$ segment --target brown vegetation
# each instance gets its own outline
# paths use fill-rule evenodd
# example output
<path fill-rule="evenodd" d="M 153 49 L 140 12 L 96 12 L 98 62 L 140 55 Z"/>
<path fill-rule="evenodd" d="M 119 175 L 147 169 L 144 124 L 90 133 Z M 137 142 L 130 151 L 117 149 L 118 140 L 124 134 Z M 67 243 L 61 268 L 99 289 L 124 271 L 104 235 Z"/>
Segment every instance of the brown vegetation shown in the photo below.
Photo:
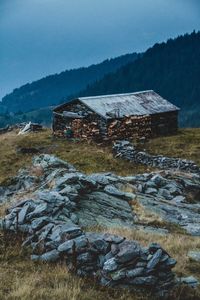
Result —
<path fill-rule="evenodd" d="M 0 299 L 11 300 L 55 300 L 72 300 L 111 299 L 124 300 L 144 300 L 151 299 L 149 295 L 122 290 L 114 290 L 100 287 L 93 281 L 85 279 L 81 279 L 69 273 L 66 268 L 65 264 L 47 264 L 33 263 L 29 257 L 29 251 L 22 250 L 20 246 L 20 238 L 17 239 L 0 233 Z M 84 142 L 70 142 L 66 140 L 52 139 L 51 132 L 47 130 L 38 134 L 34 133 L 24 136 L 18 136 L 14 133 L 9 133 L 0 137 L 0 182 L 4 182 L 11 176 L 15 175 L 18 169 L 25 166 L 31 162 L 32 154 L 22 155 L 15 151 L 16 147 L 46 147 L 48 151 L 72 163 L 80 170 L 89 173 L 103 171 L 111 171 L 123 175 L 132 174 L 146 170 L 144 166 L 131 165 L 127 162 L 113 158 L 110 147 L 101 147 L 97 145 Z M 159 243 L 178 261 L 175 271 L 181 276 L 193 275 L 200 279 L 200 263 L 195 263 L 188 260 L 187 253 L 190 250 L 196 250 L 200 251 L 200 238 L 188 236 L 174 228 L 170 228 L 171 234 L 162 236 L 137 230 L 133 231 L 120 229 L 97 229 L 95 230 L 104 230 L 122 235 L 128 238 L 137 240 L 143 245 L 147 245 L 153 241 Z M 185 130 L 181 130 L 178 135 L 164 138 L 158 138 L 150 141 L 144 146 L 153 153 L 156 153 L 193 159 L 200 163 L 199 151 L 200 137 L 200 129 L 189 129 Z M 176 290 L 170 299 L 200 299 L 200 288 L 193 290 L 186 287 Z M 155 220 L 154 216 L 148 214 L 139 206 L 134 208 L 140 213 L 141 220 L 149 224 Z M 0 207 L 0 214 L 4 214 L 4 208 Z M 162 220 L 158 220 L 160 228 L 162 224 Z M 34 170 L 39 175 L 41 170 Z M 167 223 L 162 225 L 167 228 Z"/>

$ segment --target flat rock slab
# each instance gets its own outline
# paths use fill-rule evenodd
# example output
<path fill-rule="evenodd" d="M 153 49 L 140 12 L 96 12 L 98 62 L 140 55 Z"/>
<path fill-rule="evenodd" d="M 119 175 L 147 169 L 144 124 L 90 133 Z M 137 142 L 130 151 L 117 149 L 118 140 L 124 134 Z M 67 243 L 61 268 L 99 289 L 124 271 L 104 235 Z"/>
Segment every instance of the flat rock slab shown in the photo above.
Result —
<path fill-rule="evenodd" d="M 137 242 L 125 241 L 121 243 L 118 248 L 118 252 L 116 256 L 116 261 L 119 263 L 125 263 L 130 261 L 140 256 L 140 254 L 141 248 Z"/>
<path fill-rule="evenodd" d="M 192 260 L 198 262 L 200 262 L 200 251 L 189 251 L 188 253 L 188 257 Z"/>
<path fill-rule="evenodd" d="M 199 285 L 199 281 L 193 276 L 188 276 L 190 277 L 184 277 L 180 278 L 180 282 L 194 288 L 198 286 Z"/>
<path fill-rule="evenodd" d="M 106 192 L 93 192 L 85 196 L 78 202 L 76 213 L 79 219 L 79 224 L 83 226 L 97 225 L 108 226 L 116 226 L 116 227 L 120 226 L 133 227 L 134 223 L 134 214 L 129 204 L 124 200 L 105 193 Z"/>

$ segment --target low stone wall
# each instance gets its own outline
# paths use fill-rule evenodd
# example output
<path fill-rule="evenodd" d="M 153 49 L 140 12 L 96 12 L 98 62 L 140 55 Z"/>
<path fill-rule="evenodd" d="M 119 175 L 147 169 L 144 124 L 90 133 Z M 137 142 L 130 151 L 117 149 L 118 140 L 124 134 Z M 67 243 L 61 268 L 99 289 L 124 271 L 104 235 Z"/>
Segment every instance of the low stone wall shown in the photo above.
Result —
<path fill-rule="evenodd" d="M 145 248 L 140 246 L 136 241 L 127 240 L 123 237 L 117 235 L 89 232 L 85 232 L 76 224 L 72 221 L 74 218 L 73 212 L 74 202 L 69 199 L 54 192 L 40 194 L 34 201 L 31 199 L 17 204 L 8 210 L 8 214 L 2 222 L 1 227 L 5 230 L 10 230 L 16 232 L 16 234 L 25 233 L 27 237 L 23 244 L 32 248 L 33 253 L 31 257 L 34 260 L 50 262 L 65 259 L 67 263 L 68 268 L 81 276 L 86 276 L 95 277 L 103 286 L 120 287 L 130 287 L 147 288 L 160 295 L 167 293 L 174 284 L 174 275 L 171 270 L 175 266 L 176 262 L 160 245 L 154 243 Z"/>
<path fill-rule="evenodd" d="M 113 150 L 114 154 L 116 157 L 120 157 L 135 163 L 146 165 L 162 169 L 170 169 L 184 171 L 193 173 L 200 174 L 200 167 L 199 167 L 192 161 L 184 159 L 176 158 L 166 157 L 162 155 L 151 155 L 143 151 L 139 151 L 135 149 L 135 147 L 128 141 L 122 140 L 120 141 L 116 141 L 113 146 Z"/>
<path fill-rule="evenodd" d="M 132 224 L 134 219 L 128 202 L 135 195 L 120 191 L 112 184 L 121 179 L 113 175 L 93 174 L 88 176 L 79 172 L 69 164 L 49 155 L 41 155 L 33 159 L 33 165 L 29 172 L 20 173 L 16 184 L 19 190 L 18 196 L 22 194 L 23 188 L 28 190 L 28 196 L 17 202 L 7 210 L 7 214 L 0 222 L 1 229 L 18 234 L 22 233 L 25 238 L 22 247 L 31 247 L 32 251 L 31 259 L 48 262 L 60 260 L 65 260 L 69 269 L 81 276 L 89 276 L 94 278 L 104 286 L 147 289 L 161 296 L 169 292 L 175 283 L 174 276 L 172 269 L 177 262 L 158 244 L 153 243 L 146 247 L 142 247 L 138 242 L 116 235 L 84 231 L 81 227 L 87 219 L 91 221 L 96 219 L 96 224 L 106 224 L 110 218 L 111 225 L 127 226 Z M 30 192 L 35 178 L 32 172 L 37 169 L 41 172 L 39 185 L 37 176 L 37 189 L 33 189 L 31 196 Z M 84 204 L 82 211 L 81 205 L 87 198 L 90 204 L 86 209 Z M 21 181 L 27 182 L 27 186 L 21 186 Z M 13 185 L 10 191 L 16 193 Z"/>

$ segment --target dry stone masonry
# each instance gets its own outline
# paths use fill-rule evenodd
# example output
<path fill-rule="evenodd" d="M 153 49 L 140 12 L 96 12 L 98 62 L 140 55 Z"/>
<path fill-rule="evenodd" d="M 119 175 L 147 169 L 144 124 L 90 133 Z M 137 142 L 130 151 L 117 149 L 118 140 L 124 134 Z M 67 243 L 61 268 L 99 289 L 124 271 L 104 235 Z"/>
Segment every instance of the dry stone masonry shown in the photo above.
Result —
<path fill-rule="evenodd" d="M 144 151 L 138 151 L 129 141 L 123 140 L 119 140 L 121 141 L 116 141 L 113 146 L 113 151 L 116 157 L 124 158 L 125 159 L 135 163 L 141 164 L 158 168 L 163 169 L 170 169 L 183 171 L 188 172 L 196 173 L 200 174 L 200 168 L 192 161 L 184 159 L 166 157 L 162 155 L 151 155 L 147 153 Z"/>
<path fill-rule="evenodd" d="M 0 222 L 1 229 L 19 234 L 23 233 L 24 238 L 23 247 L 30 247 L 32 251 L 32 260 L 49 262 L 60 260 L 65 260 L 69 269 L 81 276 L 90 276 L 99 281 L 102 285 L 114 287 L 145 288 L 162 296 L 169 292 L 175 283 L 174 274 L 172 270 L 176 262 L 159 244 L 153 243 L 147 247 L 143 247 L 136 241 L 128 240 L 121 236 L 104 233 L 92 232 L 86 228 L 102 224 L 106 227 L 122 227 L 132 229 L 154 230 L 158 233 L 159 229 L 145 226 L 138 222 L 139 217 L 131 206 L 133 199 L 148 209 L 169 222 L 178 224 L 194 235 L 200 235 L 200 206 L 198 202 L 193 204 L 189 202 L 190 198 L 198 200 L 200 193 L 200 177 L 196 175 L 182 175 L 167 171 L 125 177 L 117 176 L 111 173 L 102 173 L 86 175 L 78 171 L 71 165 L 53 156 L 47 154 L 36 156 L 33 160 L 33 164 L 29 169 L 23 170 L 11 181 L 9 186 L 0 187 L 0 201 L 10 202 L 10 207 L 7 211 L 5 216 Z M 133 192 L 125 192 L 127 187 Z"/>
<path fill-rule="evenodd" d="M 168 171 L 161 171 L 159 172 L 142 174 L 140 175 L 125 177 L 125 181 L 129 182 L 129 186 L 131 185 L 136 192 L 136 197 L 135 199 L 138 204 L 143 206 L 146 210 L 155 214 L 155 221 L 157 216 L 167 223 L 175 224 L 179 226 L 189 234 L 196 236 L 200 236 L 200 176 L 196 174 L 191 174 Z"/>

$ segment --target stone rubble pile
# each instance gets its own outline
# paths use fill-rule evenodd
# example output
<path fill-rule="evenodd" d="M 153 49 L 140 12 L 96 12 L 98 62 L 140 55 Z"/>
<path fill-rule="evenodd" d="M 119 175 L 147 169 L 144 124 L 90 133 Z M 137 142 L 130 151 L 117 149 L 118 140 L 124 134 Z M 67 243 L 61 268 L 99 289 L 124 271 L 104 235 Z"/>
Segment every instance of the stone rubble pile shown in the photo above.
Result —
<path fill-rule="evenodd" d="M 154 243 L 145 248 L 141 246 L 135 241 L 127 240 L 123 237 L 111 234 L 90 232 L 84 226 L 94 225 L 115 226 L 134 228 L 136 217 L 132 212 L 129 202 L 136 194 L 124 192 L 119 187 L 126 182 L 133 182 L 133 177 L 120 177 L 109 173 L 103 174 L 93 174 L 88 176 L 79 172 L 71 165 L 53 156 L 47 155 L 41 155 L 34 158 L 32 167 L 28 170 L 20 172 L 19 178 L 13 181 L 5 197 L 10 200 L 11 206 L 7 211 L 6 215 L 0 222 L 1 228 L 6 231 L 12 231 L 17 234 L 23 233 L 24 238 L 23 247 L 30 247 L 32 251 L 32 260 L 49 261 L 66 260 L 69 269 L 81 276 L 94 276 L 102 285 L 109 286 L 146 288 L 163 296 L 175 283 L 172 269 L 177 262 L 159 245 Z M 44 172 L 38 177 L 32 174 L 35 169 L 39 169 Z"/>
<path fill-rule="evenodd" d="M 190 260 L 198 262 L 200 262 L 200 251 L 198 251 L 190 250 L 187 255 L 188 256 Z"/>
<path fill-rule="evenodd" d="M 145 165 L 162 169 L 169 169 L 178 170 L 182 171 L 195 173 L 200 174 L 200 167 L 199 167 L 192 161 L 184 159 L 176 158 L 166 157 L 162 155 L 151 155 L 147 153 L 144 151 L 138 151 L 129 141 L 123 140 L 119 140 L 121 141 L 116 141 L 113 146 L 113 151 L 116 157 L 118 157 L 123 158 L 132 162 Z"/>
<path fill-rule="evenodd" d="M 73 166 L 53 156 L 45 154 L 35 157 L 32 166 L 30 170 L 20 170 L 18 176 L 12 179 L 10 186 L 1 188 L 0 202 L 10 201 L 18 195 L 22 198 L 22 194 L 28 192 L 32 197 L 29 210 L 35 208 L 42 207 L 42 217 L 46 218 L 49 214 L 54 217 L 54 212 L 51 207 L 51 203 L 58 205 L 55 212 L 55 215 L 66 220 L 67 217 L 77 221 L 80 225 L 89 226 L 104 224 L 105 226 L 110 225 L 115 226 L 125 226 L 132 227 L 134 223 L 134 215 L 129 203 L 135 195 L 131 193 L 126 193 L 119 190 L 112 184 L 119 180 L 116 176 L 109 173 L 105 174 L 98 174 L 86 175 L 77 171 Z M 71 207 L 70 213 L 66 205 L 67 201 Z M 38 171 L 43 173 L 39 177 L 35 175 Z M 63 211 L 63 203 L 66 204 Z"/>
<path fill-rule="evenodd" d="M 160 171 L 133 176 L 123 177 L 124 182 L 128 182 L 130 187 L 135 191 L 136 196 L 135 201 L 147 211 L 153 212 L 157 218 L 160 218 L 167 223 L 176 224 L 185 230 L 189 234 L 196 236 L 200 236 L 200 176 L 196 174 L 192 174 L 168 171 Z"/>
<path fill-rule="evenodd" d="M 195 288 L 199 285 L 199 281 L 193 276 L 187 276 L 189 277 L 184 277 L 180 278 L 180 282 L 179 280 L 180 284 L 181 284 L 181 283 L 191 287 L 191 288 Z"/>
<path fill-rule="evenodd" d="M 161 246 L 153 243 L 146 248 L 142 247 L 135 241 L 130 241 L 120 236 L 110 234 L 90 232 L 91 228 L 99 225 L 106 227 L 122 227 L 132 229 L 142 229 L 156 233 L 166 234 L 167 230 L 162 228 L 154 227 L 141 223 L 138 211 L 134 212 L 134 203 L 155 214 L 155 219 L 160 218 L 165 222 L 179 225 L 192 235 L 200 236 L 200 178 L 199 174 L 177 172 L 168 170 L 124 177 L 115 175 L 111 173 L 99 173 L 86 175 L 78 171 L 71 165 L 51 155 L 44 154 L 34 157 L 32 167 L 20 171 L 16 177 L 12 179 L 9 185 L 0 187 L 0 202 L 7 202 L 11 204 L 4 217 L 0 222 L 0 226 L 3 230 L 16 232 L 16 234 L 23 233 L 24 239 L 23 246 L 32 248 L 32 260 L 49 261 L 55 261 L 65 259 L 69 268 L 81 276 L 93 276 L 103 285 L 107 286 L 148 288 L 160 294 L 164 294 L 174 283 L 174 276 L 171 270 L 176 263 Z"/>
<path fill-rule="evenodd" d="M 0 187 L 0 202 L 14 202 L 18 199 L 32 199 L 32 206 L 46 207 L 43 198 L 49 196 L 49 203 L 53 202 L 55 198 L 59 202 L 56 215 L 61 219 L 72 218 L 72 221 L 82 226 L 88 227 L 102 225 L 106 227 L 125 227 L 144 230 L 162 234 L 166 234 L 169 231 L 165 228 L 153 227 L 139 219 L 140 215 L 136 214 L 134 210 L 134 203 L 138 203 L 145 211 L 153 212 L 155 216 L 155 220 L 160 219 L 167 223 L 176 224 L 186 230 L 188 234 L 200 236 L 200 176 L 192 173 L 183 173 L 171 171 L 166 171 L 152 172 L 139 175 L 123 177 L 115 175 L 111 173 L 100 173 L 88 175 L 79 172 L 71 165 L 53 156 L 47 154 L 38 156 L 34 160 L 31 169 L 20 170 L 19 174 L 11 180 L 10 185 Z M 73 208 L 70 212 L 62 209 L 62 203 L 68 198 Z M 44 209 L 44 218 L 50 213 Z M 49 208 L 51 217 L 51 212 L 51 208 Z"/>

